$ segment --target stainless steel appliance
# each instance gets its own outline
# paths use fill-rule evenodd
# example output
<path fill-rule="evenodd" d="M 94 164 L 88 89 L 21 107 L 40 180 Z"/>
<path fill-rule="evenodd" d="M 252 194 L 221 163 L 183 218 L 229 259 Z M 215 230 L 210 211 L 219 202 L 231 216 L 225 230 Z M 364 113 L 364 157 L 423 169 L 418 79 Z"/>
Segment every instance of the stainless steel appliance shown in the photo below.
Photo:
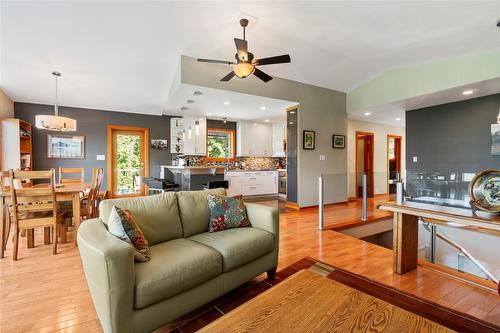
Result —
<path fill-rule="evenodd" d="M 282 169 L 283 170 L 277 170 L 279 171 L 278 182 L 279 186 L 278 188 L 278 192 L 281 194 L 286 194 L 287 192 L 287 174 L 286 170 Z"/>

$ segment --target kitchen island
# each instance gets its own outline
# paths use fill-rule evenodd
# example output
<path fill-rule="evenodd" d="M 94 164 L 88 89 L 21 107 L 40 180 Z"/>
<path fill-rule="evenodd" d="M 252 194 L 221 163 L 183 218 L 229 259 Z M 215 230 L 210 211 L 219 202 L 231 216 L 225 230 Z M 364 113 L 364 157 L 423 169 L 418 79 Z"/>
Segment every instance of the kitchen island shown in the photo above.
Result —
<path fill-rule="evenodd" d="M 266 195 L 278 195 L 278 171 L 274 169 L 254 170 L 230 169 L 226 166 L 209 166 L 161 166 L 161 178 L 165 178 L 165 172 L 169 171 L 174 174 L 175 182 L 180 185 L 180 189 L 184 191 L 199 190 L 209 181 L 216 181 L 227 180 L 229 183 L 228 195 L 232 196 L 242 194 L 245 196 Z"/>
<path fill-rule="evenodd" d="M 184 191 L 199 190 L 203 189 L 203 184 L 205 184 L 209 181 L 219 181 L 224 180 L 224 175 L 227 168 L 226 166 L 177 166 L 169 165 L 167 166 L 161 165 L 160 178 L 165 178 L 166 173 L 170 171 L 174 176 L 174 182 L 180 185 L 180 190 Z"/>

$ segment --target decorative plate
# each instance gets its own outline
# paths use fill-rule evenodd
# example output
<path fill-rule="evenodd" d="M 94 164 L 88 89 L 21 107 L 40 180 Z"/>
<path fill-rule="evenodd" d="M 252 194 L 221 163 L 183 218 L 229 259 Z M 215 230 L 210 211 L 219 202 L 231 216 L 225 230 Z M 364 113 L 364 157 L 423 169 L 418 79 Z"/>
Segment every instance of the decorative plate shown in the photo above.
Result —
<path fill-rule="evenodd" d="M 487 170 L 480 173 L 474 177 L 469 186 L 469 193 L 471 200 L 472 209 L 477 208 L 481 210 L 493 213 L 500 213 L 500 170 Z"/>

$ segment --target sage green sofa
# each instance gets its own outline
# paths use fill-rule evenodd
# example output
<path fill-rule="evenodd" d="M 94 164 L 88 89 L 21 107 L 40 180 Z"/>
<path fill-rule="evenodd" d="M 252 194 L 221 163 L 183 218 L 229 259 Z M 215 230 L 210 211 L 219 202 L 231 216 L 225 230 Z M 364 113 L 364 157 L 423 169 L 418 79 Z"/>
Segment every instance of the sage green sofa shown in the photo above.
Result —
<path fill-rule="evenodd" d="M 100 203 L 100 218 L 84 221 L 79 228 L 77 238 L 86 278 L 99 319 L 105 332 L 125 333 L 130 332 L 149 332 L 213 300 L 264 272 L 273 278 L 278 261 L 279 237 L 278 213 L 275 208 L 250 203 L 246 204 L 247 212 L 252 227 L 226 230 L 214 233 L 208 233 L 209 215 L 207 193 L 211 192 L 224 195 L 226 190 L 218 189 L 209 191 L 173 192 L 143 197 L 106 200 Z M 149 243 L 152 256 L 150 262 L 134 262 L 133 251 L 130 246 L 107 231 L 107 222 L 113 205 L 131 211 Z"/>

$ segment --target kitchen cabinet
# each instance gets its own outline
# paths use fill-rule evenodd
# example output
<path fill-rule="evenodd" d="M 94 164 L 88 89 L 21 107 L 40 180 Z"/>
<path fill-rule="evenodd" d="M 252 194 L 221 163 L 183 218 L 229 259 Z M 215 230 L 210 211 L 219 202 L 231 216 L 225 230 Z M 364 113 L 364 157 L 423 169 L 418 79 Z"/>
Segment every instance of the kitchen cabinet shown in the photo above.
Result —
<path fill-rule="evenodd" d="M 270 157 L 273 153 L 272 138 L 272 124 L 243 121 L 239 121 L 237 124 L 237 156 L 248 156 L 253 157 L 266 156 Z"/>
<path fill-rule="evenodd" d="M 286 156 L 285 147 L 285 134 L 286 132 L 285 127 L 285 123 L 278 123 L 272 125 L 272 137 L 273 153 L 273 157 L 284 157 Z"/>
<path fill-rule="evenodd" d="M 198 117 L 184 117 L 182 118 L 171 118 L 171 153 L 181 153 L 185 155 L 195 155 L 206 156 L 206 118 Z"/>
<path fill-rule="evenodd" d="M 225 178 L 229 183 L 229 188 L 227 192 L 229 196 L 232 196 L 241 194 L 245 196 L 260 195 L 269 195 L 278 193 L 278 171 L 227 171 L 225 177 Z"/>

